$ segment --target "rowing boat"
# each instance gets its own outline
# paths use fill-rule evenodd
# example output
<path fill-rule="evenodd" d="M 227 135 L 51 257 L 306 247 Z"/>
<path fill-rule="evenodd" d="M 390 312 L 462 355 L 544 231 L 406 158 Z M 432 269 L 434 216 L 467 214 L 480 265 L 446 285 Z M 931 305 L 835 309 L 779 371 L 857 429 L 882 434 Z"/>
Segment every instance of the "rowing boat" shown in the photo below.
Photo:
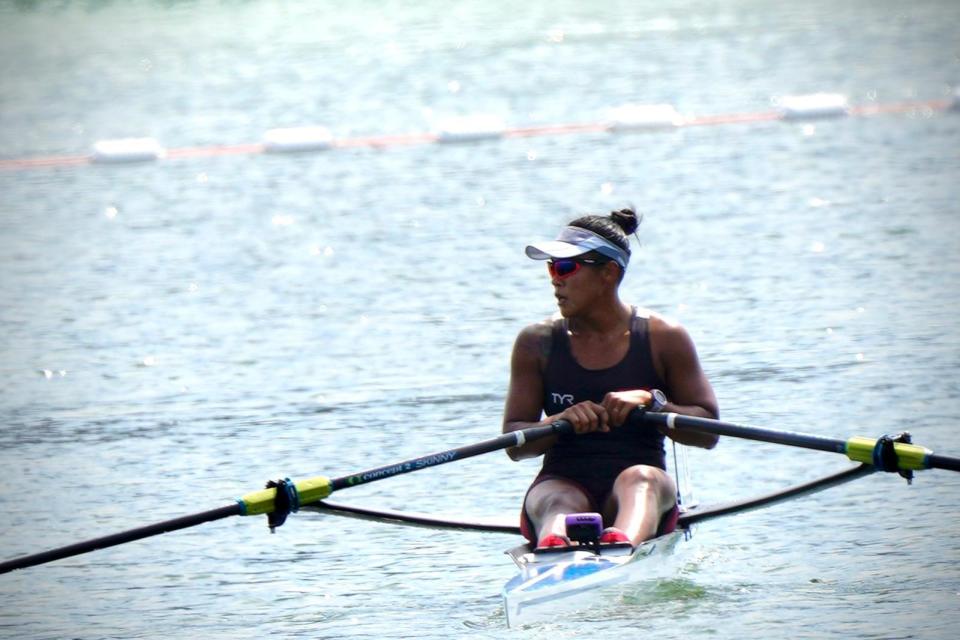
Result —
<path fill-rule="evenodd" d="M 811 495 L 864 477 L 877 471 L 872 465 L 859 464 L 816 478 L 766 493 L 721 503 L 700 505 L 687 492 L 675 531 L 642 543 L 632 552 L 625 553 L 623 548 L 602 547 L 597 553 L 585 548 L 570 552 L 534 554 L 529 544 L 518 545 L 506 551 L 516 567 L 517 575 L 509 579 L 500 592 L 508 626 L 533 624 L 560 614 L 568 616 L 601 604 L 617 589 L 627 585 L 674 576 L 683 545 L 692 538 L 695 525 L 722 517 L 743 513 Z M 392 525 L 444 530 L 482 532 L 519 536 L 521 532 L 515 519 L 474 519 L 407 512 L 323 500 L 303 507 L 306 511 Z M 690 489 L 688 479 L 683 487 Z"/>
<path fill-rule="evenodd" d="M 624 548 L 601 547 L 598 553 L 585 546 L 574 551 L 535 554 L 529 544 L 516 545 L 505 553 L 513 560 L 518 573 L 503 586 L 501 596 L 508 626 L 536 623 L 560 614 L 568 616 L 601 604 L 614 590 L 631 584 L 674 576 L 684 543 L 692 538 L 695 525 L 706 521 L 767 507 L 777 503 L 804 497 L 862 478 L 877 471 L 872 465 L 860 464 L 816 478 L 766 493 L 732 501 L 706 505 L 698 504 L 691 496 L 689 479 L 684 480 L 685 493 L 676 529 L 672 532 L 642 543 L 633 551 L 625 552 Z M 306 506 L 302 510 L 380 523 L 433 529 L 497 533 L 519 536 L 521 532 L 515 519 L 472 519 L 407 512 L 323 500 Z"/>
<path fill-rule="evenodd" d="M 804 497 L 861 478 L 874 472 L 873 465 L 859 464 L 815 479 L 744 499 L 709 505 L 700 505 L 688 497 L 680 513 L 675 530 L 643 542 L 632 549 L 621 545 L 592 547 L 588 545 L 557 552 L 547 550 L 537 551 L 528 544 L 519 545 L 506 552 L 517 566 L 518 574 L 508 581 L 501 592 L 508 627 L 538 622 L 562 613 L 567 615 L 599 605 L 609 593 L 606 588 L 673 576 L 677 563 L 672 562 L 681 543 L 692 538 L 695 523 L 766 507 L 779 502 Z"/>
<path fill-rule="evenodd" d="M 566 515 L 565 531 L 572 544 L 568 547 L 536 548 L 529 542 L 511 548 L 505 553 L 513 560 L 518 572 L 504 586 L 501 593 L 508 627 L 540 621 L 562 613 L 568 614 L 591 607 L 599 602 L 604 588 L 656 577 L 666 568 L 665 558 L 670 557 L 680 541 L 691 537 L 692 529 L 685 526 L 662 532 L 636 546 L 626 542 L 602 544 L 599 539 L 604 528 L 602 516 L 598 512 Z M 681 515 L 696 504 L 686 462 L 685 447 L 671 440 L 672 452 L 667 470 L 675 479 L 677 508 Z"/>
<path fill-rule="evenodd" d="M 669 557 L 679 542 L 689 535 L 689 529 L 679 528 L 671 532 L 644 542 L 633 548 L 629 544 L 599 545 L 595 548 L 585 545 L 559 551 L 531 549 L 529 544 L 520 545 L 507 552 L 519 569 L 519 573 L 505 584 L 502 594 L 507 623 L 510 627 L 540 621 L 564 612 L 568 613 L 586 608 L 596 603 L 601 595 L 601 588 L 633 582 L 638 579 L 655 577 L 655 571 L 664 567 L 654 565 L 654 561 Z"/>

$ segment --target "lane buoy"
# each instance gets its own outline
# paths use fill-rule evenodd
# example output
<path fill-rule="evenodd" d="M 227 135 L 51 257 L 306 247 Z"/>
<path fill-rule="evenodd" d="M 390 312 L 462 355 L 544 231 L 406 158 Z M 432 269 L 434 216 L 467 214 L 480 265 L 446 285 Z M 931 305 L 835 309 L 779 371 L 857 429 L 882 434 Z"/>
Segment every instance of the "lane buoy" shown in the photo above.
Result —
<path fill-rule="evenodd" d="M 841 94 L 818 93 L 806 95 L 785 96 L 780 99 L 780 110 L 781 118 L 785 120 L 811 119 L 820 118 L 840 117 L 848 115 L 849 109 L 847 97 Z"/>
<path fill-rule="evenodd" d="M 458 143 L 497 139 L 502 137 L 506 129 L 504 122 L 499 117 L 492 115 L 472 115 L 468 116 L 453 117 L 443 120 L 435 130 L 436 141 L 442 143 Z"/>
<path fill-rule="evenodd" d="M 333 137 L 328 128 L 320 126 L 309 126 L 307 127 L 277 128 L 268 130 L 263 137 L 264 151 L 272 153 L 280 153 L 314 151 L 329 149 L 333 144 Z"/>
<path fill-rule="evenodd" d="M 99 163 L 129 163 L 155 161 L 164 156 L 165 150 L 156 139 L 147 137 L 148 138 L 131 138 L 102 140 L 94 143 L 91 161 Z"/>
<path fill-rule="evenodd" d="M 606 128 L 612 132 L 667 129 L 683 125 L 683 118 L 672 105 L 664 104 L 645 105 L 641 104 L 628 104 L 608 110 Z"/>

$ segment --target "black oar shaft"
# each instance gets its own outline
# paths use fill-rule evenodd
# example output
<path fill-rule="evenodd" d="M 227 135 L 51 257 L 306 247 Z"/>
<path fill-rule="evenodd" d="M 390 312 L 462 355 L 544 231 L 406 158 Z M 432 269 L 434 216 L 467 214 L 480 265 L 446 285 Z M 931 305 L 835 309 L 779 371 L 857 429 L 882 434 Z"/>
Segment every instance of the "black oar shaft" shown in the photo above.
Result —
<path fill-rule="evenodd" d="M 960 472 L 960 458 L 931 453 L 927 457 L 928 465 L 932 468 L 955 471 Z"/>
<path fill-rule="evenodd" d="M 871 458 L 871 451 L 878 441 L 865 438 L 852 438 L 845 440 L 795 432 L 758 428 L 705 418 L 668 413 L 659 413 L 652 412 L 643 414 L 643 420 L 648 423 L 666 427 L 671 430 L 675 428 L 696 430 L 720 435 L 835 453 L 843 454 L 856 461 L 876 464 L 876 460 Z M 898 460 L 900 469 L 936 469 L 960 471 L 960 458 L 932 453 L 925 448 L 907 443 L 897 443 L 902 458 Z"/>
<path fill-rule="evenodd" d="M 837 439 L 795 432 L 764 429 L 704 418 L 676 414 L 651 412 L 644 414 L 643 420 L 649 423 L 666 426 L 670 428 L 678 427 L 698 430 L 719 435 L 830 452 L 845 453 L 846 441 Z"/>
<path fill-rule="evenodd" d="M 0 574 L 94 551 L 156 535 L 189 527 L 240 514 L 240 504 L 233 504 L 221 508 L 181 517 L 97 538 L 34 554 L 19 557 L 0 563 Z"/>
<path fill-rule="evenodd" d="M 331 480 L 332 491 L 368 483 L 427 468 L 507 448 L 567 431 L 572 429 L 571 424 L 563 419 L 547 425 L 539 426 L 505 434 L 493 439 L 384 466 L 337 478 Z"/>
<path fill-rule="evenodd" d="M 233 516 L 273 512 L 275 489 L 254 492 L 257 502 L 253 507 L 247 495 L 236 503 L 216 509 L 173 519 L 78 543 L 5 561 L 0 563 L 0 574 L 73 556 Z M 330 490 L 346 488 L 494 451 L 520 445 L 527 442 L 572 430 L 571 423 L 561 420 L 547 425 L 532 427 L 523 430 L 502 435 L 493 439 L 351 475 L 329 481 Z M 328 481 L 323 477 L 321 485 L 326 486 Z"/>

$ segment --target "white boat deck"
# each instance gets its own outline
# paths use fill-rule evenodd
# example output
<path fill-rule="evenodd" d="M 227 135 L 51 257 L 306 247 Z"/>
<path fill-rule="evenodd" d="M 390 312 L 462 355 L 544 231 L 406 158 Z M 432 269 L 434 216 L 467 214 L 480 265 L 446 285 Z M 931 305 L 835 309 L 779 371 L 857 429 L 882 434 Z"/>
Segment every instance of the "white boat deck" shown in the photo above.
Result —
<path fill-rule="evenodd" d="M 571 550 L 533 553 L 526 544 L 507 551 L 521 571 L 504 586 L 503 597 L 508 626 L 538 621 L 554 616 L 560 612 L 587 608 L 591 603 L 590 594 L 597 594 L 602 587 L 632 582 L 652 575 L 650 563 L 641 560 L 669 556 L 679 541 L 689 536 L 689 529 L 679 528 L 675 531 L 642 543 L 632 550 L 626 546 L 600 547 L 598 551 L 588 546 Z"/>

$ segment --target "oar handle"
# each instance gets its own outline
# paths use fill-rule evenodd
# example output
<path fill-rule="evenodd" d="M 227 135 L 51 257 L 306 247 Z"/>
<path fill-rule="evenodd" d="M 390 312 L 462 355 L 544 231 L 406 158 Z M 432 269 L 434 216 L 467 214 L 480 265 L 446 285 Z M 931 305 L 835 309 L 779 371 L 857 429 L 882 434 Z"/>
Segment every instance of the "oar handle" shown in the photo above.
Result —
<path fill-rule="evenodd" d="M 546 425 L 537 426 L 505 434 L 501 437 L 506 438 L 510 436 L 515 436 L 516 444 L 512 443 L 502 448 L 508 448 L 514 446 L 522 446 L 526 442 L 540 439 L 554 435 L 574 433 L 573 424 L 566 420 L 562 419 L 550 423 Z"/>

